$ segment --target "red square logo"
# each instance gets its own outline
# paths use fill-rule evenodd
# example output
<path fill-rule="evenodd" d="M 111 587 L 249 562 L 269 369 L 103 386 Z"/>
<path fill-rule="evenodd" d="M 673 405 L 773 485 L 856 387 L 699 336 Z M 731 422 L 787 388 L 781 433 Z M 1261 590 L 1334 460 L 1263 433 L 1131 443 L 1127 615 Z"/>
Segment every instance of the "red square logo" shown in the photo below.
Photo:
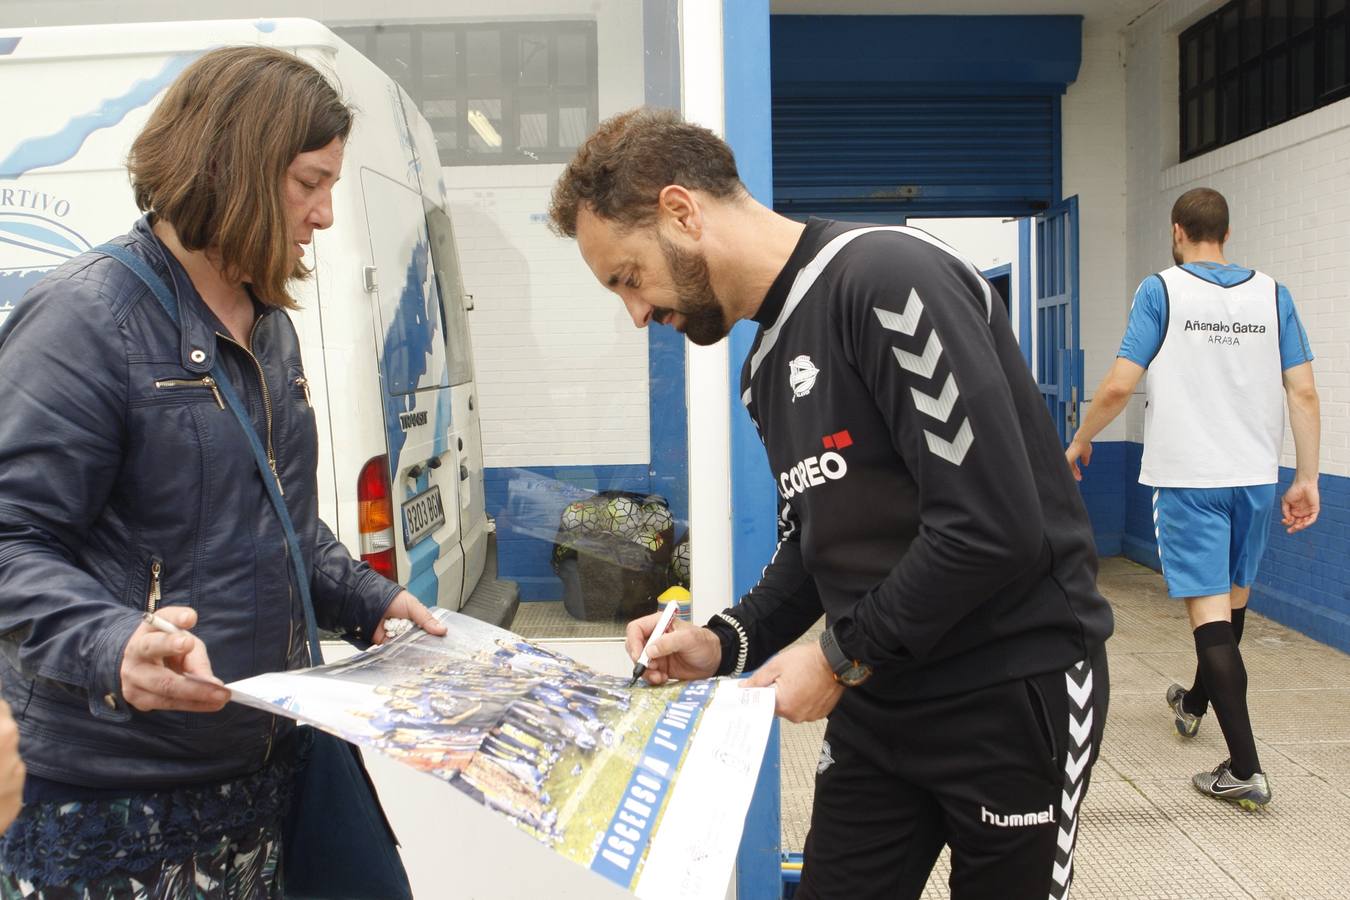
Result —
<path fill-rule="evenodd" d="M 853 442 L 849 433 L 846 429 L 825 437 L 822 440 L 823 444 L 826 449 L 841 450 L 851 446 Z"/>

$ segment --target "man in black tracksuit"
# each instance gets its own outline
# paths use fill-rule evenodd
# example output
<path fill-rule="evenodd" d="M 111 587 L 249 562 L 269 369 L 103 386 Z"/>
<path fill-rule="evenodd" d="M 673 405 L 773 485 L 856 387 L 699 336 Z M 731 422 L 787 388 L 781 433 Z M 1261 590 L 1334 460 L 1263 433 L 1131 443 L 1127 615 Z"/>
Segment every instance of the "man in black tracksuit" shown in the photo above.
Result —
<path fill-rule="evenodd" d="M 1081 805 L 1104 726 L 1108 684 L 1104 643 L 1112 629 L 1111 609 L 1095 589 L 1096 561 L 1090 526 L 1049 416 L 1008 325 L 1002 303 L 972 265 L 939 241 L 915 229 L 812 220 L 802 226 L 758 205 L 740 186 L 729 150 L 716 137 L 667 113 L 637 110 L 609 120 L 583 146 L 555 188 L 552 214 L 556 230 L 575 237 L 592 272 L 622 298 L 636 324 L 669 323 L 700 344 L 716 342 L 738 318 L 753 318 L 761 327 L 742 374 L 742 397 L 766 447 L 780 502 L 779 546 L 757 587 L 702 628 L 678 627 L 652 648 L 651 682 L 757 670 L 750 684 L 776 686 L 778 714 L 797 722 L 828 716 L 799 898 L 918 897 L 943 843 L 953 847 L 953 897 L 1066 897 Z M 636 657 L 656 621 L 650 616 L 629 625 L 628 649 Z M 820 642 L 787 648 L 823 614 L 828 624 Z"/>

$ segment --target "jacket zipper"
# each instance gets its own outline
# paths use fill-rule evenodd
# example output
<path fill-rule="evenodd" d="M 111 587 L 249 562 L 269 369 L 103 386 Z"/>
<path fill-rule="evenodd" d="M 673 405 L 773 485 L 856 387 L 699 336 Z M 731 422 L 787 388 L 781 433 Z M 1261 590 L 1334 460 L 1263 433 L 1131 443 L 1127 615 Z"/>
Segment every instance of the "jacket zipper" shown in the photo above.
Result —
<path fill-rule="evenodd" d="M 149 588 L 147 602 L 147 612 L 152 613 L 156 612 L 158 605 L 162 599 L 161 588 L 162 562 L 155 558 L 151 563 Z"/>
<path fill-rule="evenodd" d="M 302 375 L 295 378 L 295 384 L 303 390 L 307 405 L 311 408 L 313 407 L 309 383 L 306 377 Z"/>
<path fill-rule="evenodd" d="M 204 387 L 211 391 L 220 409 L 224 409 L 225 405 L 217 383 L 213 377 L 208 375 L 200 379 L 161 379 L 154 382 L 156 387 L 160 389 L 186 387 Z"/>
<path fill-rule="evenodd" d="M 272 437 L 273 421 L 270 395 L 265 378 L 265 374 L 260 362 L 248 348 L 226 335 L 217 332 L 217 336 L 239 348 L 255 365 L 259 379 L 263 399 L 266 424 L 266 453 L 268 462 L 280 493 L 284 496 L 284 488 L 278 473 L 275 454 L 273 450 Z M 250 335 L 250 344 L 254 333 L 261 318 L 254 322 Z"/>

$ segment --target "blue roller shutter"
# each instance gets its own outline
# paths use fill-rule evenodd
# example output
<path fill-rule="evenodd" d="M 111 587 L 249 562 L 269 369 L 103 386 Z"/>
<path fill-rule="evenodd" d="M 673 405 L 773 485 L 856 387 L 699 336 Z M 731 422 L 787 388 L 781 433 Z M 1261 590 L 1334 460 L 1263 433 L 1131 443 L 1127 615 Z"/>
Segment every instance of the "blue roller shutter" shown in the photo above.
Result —
<path fill-rule="evenodd" d="M 773 165 L 775 209 L 790 215 L 884 212 L 906 215 L 1034 215 L 1059 200 L 1059 94 L 1038 95 L 870 96 L 776 96 L 773 103 Z"/>

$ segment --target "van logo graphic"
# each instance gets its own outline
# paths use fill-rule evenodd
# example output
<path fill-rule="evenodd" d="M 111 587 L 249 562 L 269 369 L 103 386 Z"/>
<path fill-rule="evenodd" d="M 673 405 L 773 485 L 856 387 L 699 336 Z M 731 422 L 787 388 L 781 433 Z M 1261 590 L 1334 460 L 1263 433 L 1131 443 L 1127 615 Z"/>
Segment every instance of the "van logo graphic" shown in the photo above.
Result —
<path fill-rule="evenodd" d="M 802 354 L 789 361 L 789 382 L 793 392 L 793 400 L 807 396 L 815 386 L 819 371 L 807 355 Z"/>
<path fill-rule="evenodd" d="M 402 430 L 406 431 L 414 427 L 426 425 L 428 421 L 428 413 L 426 410 L 400 414 L 399 419 Z"/>
<path fill-rule="evenodd" d="M 14 308 L 16 302 L 48 271 L 88 250 L 92 244 L 81 235 L 52 216 L 66 216 L 70 208 L 70 202 L 38 191 L 6 186 L 0 188 L 0 323 L 4 320 Z"/>

